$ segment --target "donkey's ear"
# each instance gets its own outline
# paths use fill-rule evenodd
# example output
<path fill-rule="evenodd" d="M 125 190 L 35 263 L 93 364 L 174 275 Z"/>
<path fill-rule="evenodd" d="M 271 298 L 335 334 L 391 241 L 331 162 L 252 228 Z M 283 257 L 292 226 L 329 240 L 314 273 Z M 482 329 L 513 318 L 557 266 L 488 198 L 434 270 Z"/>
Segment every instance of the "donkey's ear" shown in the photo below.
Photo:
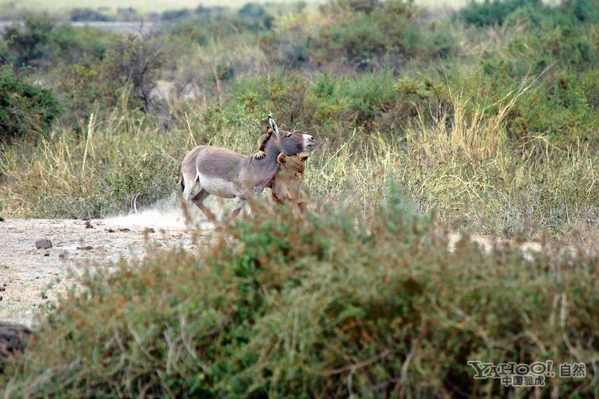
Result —
<path fill-rule="evenodd" d="M 287 155 L 284 153 L 280 153 L 277 158 L 277 162 L 280 164 L 285 164 L 287 161 Z"/>
<path fill-rule="evenodd" d="M 277 138 L 279 137 L 279 133 L 277 125 L 274 119 L 273 119 L 270 115 L 268 119 L 269 125 L 270 127 Z"/>
<path fill-rule="evenodd" d="M 299 157 L 301 161 L 305 162 L 309 157 L 309 155 L 307 154 L 300 154 Z"/>

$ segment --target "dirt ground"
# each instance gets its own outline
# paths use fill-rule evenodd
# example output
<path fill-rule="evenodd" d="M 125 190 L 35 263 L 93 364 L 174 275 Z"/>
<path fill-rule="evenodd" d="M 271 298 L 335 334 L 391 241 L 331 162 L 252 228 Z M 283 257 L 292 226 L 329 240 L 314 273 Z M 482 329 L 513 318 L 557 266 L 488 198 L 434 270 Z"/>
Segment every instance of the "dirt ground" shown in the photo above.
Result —
<path fill-rule="evenodd" d="M 87 221 L 81 220 L 47 219 L 9 219 L 0 222 L 0 320 L 20 323 L 30 326 L 35 323 L 35 316 L 43 305 L 56 299 L 58 294 L 72 284 L 71 271 L 76 273 L 84 268 L 89 261 L 100 261 L 109 267 L 110 261 L 115 261 L 122 257 L 142 256 L 148 243 L 166 246 L 182 246 L 192 249 L 198 245 L 209 245 L 212 229 L 210 225 L 201 226 L 203 233 L 197 245 L 191 242 L 192 236 L 180 212 L 165 213 L 156 211 L 149 211 L 139 215 Z M 36 241 L 43 239 L 51 240 L 52 247 L 47 249 L 36 249 Z"/>

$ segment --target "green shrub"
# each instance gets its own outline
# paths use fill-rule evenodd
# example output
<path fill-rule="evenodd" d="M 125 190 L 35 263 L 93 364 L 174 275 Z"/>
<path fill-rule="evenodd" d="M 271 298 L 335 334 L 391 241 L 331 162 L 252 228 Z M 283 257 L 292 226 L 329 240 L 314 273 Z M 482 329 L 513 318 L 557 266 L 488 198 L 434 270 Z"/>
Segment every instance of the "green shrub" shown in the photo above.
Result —
<path fill-rule="evenodd" d="M 159 70 L 165 65 L 167 55 L 162 43 L 131 35 L 118 35 L 114 37 L 109 46 L 102 62 L 102 77 L 106 83 L 116 88 L 130 86 L 133 99 L 138 100 L 143 111 L 148 112 L 151 100 L 150 95 L 152 90 L 155 86 Z"/>
<path fill-rule="evenodd" d="M 42 88 L 19 75 L 15 74 L 11 66 L 1 66 L 0 71 L 0 142 L 5 144 L 18 137 L 31 138 L 36 139 L 41 136 L 48 136 L 53 123 L 60 114 L 61 108 L 49 89 Z"/>
<path fill-rule="evenodd" d="M 334 4 L 329 11 L 334 22 L 323 28 L 314 40 L 315 53 L 314 57 L 317 62 L 330 62 L 340 58 L 353 67 L 359 70 L 369 69 L 381 64 L 382 58 L 389 53 L 398 53 L 408 57 L 407 48 L 403 42 L 405 32 L 413 28 L 415 21 L 415 14 L 411 3 L 405 3 L 400 0 L 391 0 L 384 3 L 377 3 L 370 8 L 342 2 Z M 357 6 L 358 10 L 352 9 Z"/>
<path fill-rule="evenodd" d="M 194 11 L 195 13 L 199 15 L 203 18 L 207 20 L 217 19 L 222 17 L 224 13 L 226 13 L 228 9 L 227 7 L 219 6 L 206 7 L 200 4 Z"/>
<path fill-rule="evenodd" d="M 468 24 L 479 26 L 502 25 L 511 14 L 523 8 L 538 9 L 545 7 L 541 0 L 485 0 L 481 2 L 470 0 L 467 6 L 463 7 L 458 14 L 460 19 Z"/>
<path fill-rule="evenodd" d="M 77 397 L 81 396 L 216 397 L 432 397 L 453 395 L 492 397 L 532 394 L 570 396 L 582 385 L 593 395 L 599 394 L 589 369 L 597 353 L 596 315 L 599 310 L 599 298 L 588 294 L 599 288 L 595 256 L 575 255 L 558 246 L 527 256 L 512 245 L 496 245 L 487 255 L 467 237 L 458 242 L 453 253 L 447 250 L 447 237 L 426 217 L 414 215 L 399 189 L 382 190 L 386 198 L 366 212 L 337 205 L 296 220 L 286 208 L 273 215 L 262 209 L 260 218 L 240 219 L 217 235 L 213 246 L 194 253 L 179 249 L 151 248 L 145 257 L 121 262 L 110 272 L 100 264 L 81 277 L 82 289 L 70 292 L 38 327 L 24 355 L 11 361 L 1 379 L 5 396 L 28 396 Z M 474 370 L 467 365 L 467 361 L 527 363 L 550 360 L 555 364 L 579 362 L 587 363 L 587 379 L 546 378 L 546 386 L 533 390 L 506 388 L 497 379 L 473 380 Z"/>
<path fill-rule="evenodd" d="M 17 67 L 32 65 L 38 67 L 48 66 L 59 62 L 74 63 L 87 56 L 98 58 L 102 57 L 109 34 L 98 29 L 86 28 L 75 28 L 69 24 L 59 24 L 52 18 L 46 15 L 38 17 L 28 16 L 25 20 L 24 27 L 14 25 L 6 29 L 3 36 L 7 43 L 7 50 L 10 61 Z"/>
<path fill-rule="evenodd" d="M 165 21 L 174 21 L 182 19 L 187 18 L 191 15 L 191 11 L 188 9 L 183 8 L 181 9 L 167 10 L 162 13 L 161 19 Z"/>
<path fill-rule="evenodd" d="M 141 110 L 148 113 L 153 103 L 151 92 L 155 88 L 159 73 L 167 62 L 167 51 L 164 41 L 141 38 L 133 34 L 125 35 L 118 34 L 111 37 L 107 44 L 102 60 L 92 56 L 86 57 L 78 62 L 70 64 L 60 63 L 50 70 L 51 74 L 63 101 L 68 107 L 68 112 L 63 121 L 70 126 L 78 127 L 81 118 L 87 119 L 91 113 L 109 111 L 120 103 L 124 97 L 128 100 L 127 108 Z"/>
<path fill-rule="evenodd" d="M 273 28 L 274 17 L 267 11 L 266 7 L 257 3 L 251 2 L 247 3 L 238 10 L 238 15 L 241 26 L 244 26 L 252 32 L 257 32 L 263 30 L 269 30 Z"/>
<path fill-rule="evenodd" d="M 396 78 L 389 69 L 379 71 L 355 76 L 335 76 L 330 73 L 319 73 L 307 77 L 301 74 L 280 71 L 260 78 L 241 78 L 234 83 L 225 98 L 224 111 L 228 113 L 237 112 L 238 107 L 244 107 L 256 117 L 276 111 L 278 118 L 287 124 L 286 128 L 311 129 L 328 138 L 341 138 L 356 130 L 369 132 L 376 131 L 400 135 L 403 129 L 411 123 L 416 123 L 420 117 L 429 121 L 451 110 L 447 87 L 440 82 L 429 79 Z M 433 116 L 429 110 L 436 110 Z"/>
<path fill-rule="evenodd" d="M 206 45 L 209 41 L 211 37 L 211 32 L 203 24 L 199 24 L 196 20 L 192 19 L 188 19 L 177 23 L 169 27 L 169 33 L 178 38 L 182 38 L 188 42 L 196 43 L 202 45 Z"/>
<path fill-rule="evenodd" d="M 268 58 L 272 64 L 288 69 L 298 69 L 308 63 L 312 54 L 311 41 L 306 32 L 299 28 L 281 31 L 270 31 L 263 34 L 259 37 L 259 44 L 261 49 Z"/>
<path fill-rule="evenodd" d="M 90 8 L 74 8 L 70 13 L 71 21 L 94 21 L 107 22 L 112 21 L 112 18 L 98 11 L 94 10 Z"/>
<path fill-rule="evenodd" d="M 597 2 L 594 0 L 562 0 L 560 7 L 557 10 L 557 14 L 559 14 L 573 17 L 578 23 L 586 23 L 595 24 L 599 22 L 599 10 L 597 7 Z"/>
<path fill-rule="evenodd" d="M 56 26 L 54 21 L 47 16 L 37 18 L 29 17 L 25 20 L 25 25 L 23 30 L 16 24 L 7 28 L 2 37 L 7 41 L 9 50 L 16 66 L 30 65 L 33 62 L 38 62 L 46 56 L 48 51 L 47 46 L 49 41 L 50 33 Z"/>

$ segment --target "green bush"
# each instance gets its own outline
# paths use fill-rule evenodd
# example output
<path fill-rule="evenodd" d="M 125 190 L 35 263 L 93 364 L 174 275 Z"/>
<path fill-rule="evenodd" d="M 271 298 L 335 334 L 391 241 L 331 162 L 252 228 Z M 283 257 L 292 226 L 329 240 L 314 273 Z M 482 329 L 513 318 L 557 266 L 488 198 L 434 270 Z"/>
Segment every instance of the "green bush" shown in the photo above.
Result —
<path fill-rule="evenodd" d="M 160 72 L 167 62 L 167 50 L 164 41 L 141 38 L 133 34 L 125 35 L 116 34 L 112 36 L 106 45 L 106 49 L 101 59 L 92 56 L 88 56 L 76 63 L 59 63 L 50 70 L 51 75 L 61 96 L 61 100 L 66 104 L 68 111 L 63 120 L 69 126 L 78 127 L 82 118 L 87 119 L 90 114 L 99 111 L 103 114 L 120 105 L 123 99 L 127 100 L 126 108 L 131 109 L 138 109 L 147 113 L 153 104 L 151 96 L 152 91 L 155 87 Z"/>
<path fill-rule="evenodd" d="M 538 361 L 587 363 L 587 371 L 597 353 L 596 315 L 599 310 L 599 298 L 589 294 L 599 288 L 595 257 L 571 253 L 557 246 L 528 256 L 512 245 L 497 245 L 487 255 L 466 236 L 450 254 L 446 237 L 427 217 L 415 216 L 399 189 L 383 190 L 386 198 L 366 212 L 337 205 L 296 220 L 287 209 L 272 215 L 262 209 L 260 218 L 238 220 L 216 236 L 213 246 L 196 253 L 178 249 L 153 249 L 143 258 L 120 262 L 112 273 L 100 265 L 81 276 L 82 289 L 70 292 L 38 327 L 24 355 L 11 361 L 1 379 L 5 397 L 147 396 L 152 397 L 406 397 L 434 397 L 445 396 L 492 397 L 531 394 L 570 396 L 583 385 L 592 396 L 599 393 L 589 370 L 586 380 L 547 378 L 545 388 L 515 390 L 503 386 L 498 379 L 475 380 L 467 361 L 532 363 Z"/>
<path fill-rule="evenodd" d="M 340 58 L 353 67 L 359 70 L 370 69 L 381 64 L 384 56 L 390 53 L 394 54 L 398 53 L 406 57 L 414 55 L 407 52 L 408 48 L 403 41 L 405 32 L 414 28 L 416 19 L 412 3 L 399 0 L 391 0 L 383 3 L 378 3 L 362 2 L 358 4 L 341 2 L 334 3 L 327 11 L 334 23 L 329 24 L 320 31 L 318 37 L 314 38 L 315 53 L 314 57 L 317 62 L 330 62 Z M 368 3 L 362 8 L 363 3 Z"/>
<path fill-rule="evenodd" d="M 474 0 L 470 0 L 467 6 L 463 7 L 458 14 L 461 20 L 468 24 L 479 26 L 502 25 L 511 14 L 523 8 L 538 9 L 545 7 L 541 0 L 485 0 L 481 3 Z"/>
<path fill-rule="evenodd" d="M 98 29 L 86 28 L 75 28 L 71 25 L 66 23 L 60 24 L 50 17 L 46 15 L 37 17 L 29 16 L 25 19 L 24 28 L 17 25 L 10 26 L 6 29 L 3 36 L 7 43 L 7 51 L 9 60 L 17 67 L 28 66 L 43 67 L 61 62 L 74 63 L 86 57 L 102 58 L 109 34 Z"/>
<path fill-rule="evenodd" d="M 251 2 L 247 3 L 238 10 L 238 15 L 241 26 L 244 26 L 252 32 L 257 32 L 263 30 L 269 30 L 273 28 L 274 17 L 267 11 L 266 7 L 260 4 Z"/>
<path fill-rule="evenodd" d="M 597 6 L 597 2 L 594 0 L 562 0 L 560 7 L 556 10 L 558 15 L 574 18 L 579 23 L 586 23 L 597 24 L 599 21 L 599 10 Z"/>
<path fill-rule="evenodd" d="M 212 36 L 210 30 L 203 24 L 199 24 L 197 20 L 193 19 L 188 19 L 176 23 L 168 28 L 169 32 L 173 37 L 184 40 L 187 42 L 196 43 L 202 45 L 206 45 Z"/>
<path fill-rule="evenodd" d="M 183 8 L 181 9 L 167 10 L 162 13 L 161 19 L 165 21 L 174 21 L 182 19 L 187 18 L 191 15 L 191 11 L 188 9 Z"/>
<path fill-rule="evenodd" d="M 7 143 L 18 137 L 31 138 L 36 139 L 41 136 L 48 136 L 53 123 L 61 113 L 61 107 L 52 94 L 50 90 L 44 89 L 15 73 L 10 66 L 1 66 L 0 71 L 0 143 Z"/>
<path fill-rule="evenodd" d="M 71 21 L 96 21 L 105 22 L 112 21 L 112 18 L 98 11 L 94 10 L 90 8 L 74 8 L 70 13 Z"/>
<path fill-rule="evenodd" d="M 225 99 L 224 113 L 229 114 L 236 113 L 239 107 L 245 108 L 256 117 L 276 111 L 279 118 L 287 124 L 286 128 L 291 128 L 318 131 L 320 135 L 330 138 L 342 138 L 357 129 L 369 132 L 377 131 L 389 134 L 401 135 L 403 130 L 411 123 L 417 123 L 419 116 L 429 121 L 451 111 L 450 101 L 447 87 L 441 82 L 428 79 L 396 78 L 389 69 L 356 76 L 335 76 L 330 73 L 319 73 L 307 77 L 297 72 L 293 73 L 280 71 L 260 78 L 242 78 L 235 81 Z M 433 116 L 429 110 L 436 110 Z"/>
<path fill-rule="evenodd" d="M 197 14 L 206 20 L 210 20 L 222 18 L 224 14 L 228 11 L 228 7 L 218 6 L 206 7 L 200 4 L 194 11 Z"/>
<path fill-rule="evenodd" d="M 156 83 L 158 71 L 166 64 L 167 56 L 163 43 L 131 35 L 118 35 L 114 37 L 109 46 L 101 65 L 104 82 L 116 88 L 129 86 L 131 89 L 132 99 L 139 101 L 139 107 L 148 112 L 151 100 L 150 94 Z"/>
<path fill-rule="evenodd" d="M 3 37 L 8 43 L 8 48 L 16 66 L 29 65 L 34 62 L 38 62 L 42 59 L 47 56 L 50 33 L 56 26 L 54 20 L 46 16 L 38 18 L 28 17 L 25 21 L 25 25 L 23 30 L 16 24 L 5 29 Z"/>

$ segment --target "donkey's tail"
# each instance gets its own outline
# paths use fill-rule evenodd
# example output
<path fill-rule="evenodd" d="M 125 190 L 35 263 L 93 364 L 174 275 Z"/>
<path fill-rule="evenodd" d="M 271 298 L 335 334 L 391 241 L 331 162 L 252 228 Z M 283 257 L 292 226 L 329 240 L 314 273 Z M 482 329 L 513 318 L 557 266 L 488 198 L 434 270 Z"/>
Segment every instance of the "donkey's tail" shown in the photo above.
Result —
<path fill-rule="evenodd" d="M 178 182 L 178 183 L 180 186 L 182 192 L 184 191 L 185 187 L 184 179 L 182 173 L 180 177 L 180 178 Z"/>

